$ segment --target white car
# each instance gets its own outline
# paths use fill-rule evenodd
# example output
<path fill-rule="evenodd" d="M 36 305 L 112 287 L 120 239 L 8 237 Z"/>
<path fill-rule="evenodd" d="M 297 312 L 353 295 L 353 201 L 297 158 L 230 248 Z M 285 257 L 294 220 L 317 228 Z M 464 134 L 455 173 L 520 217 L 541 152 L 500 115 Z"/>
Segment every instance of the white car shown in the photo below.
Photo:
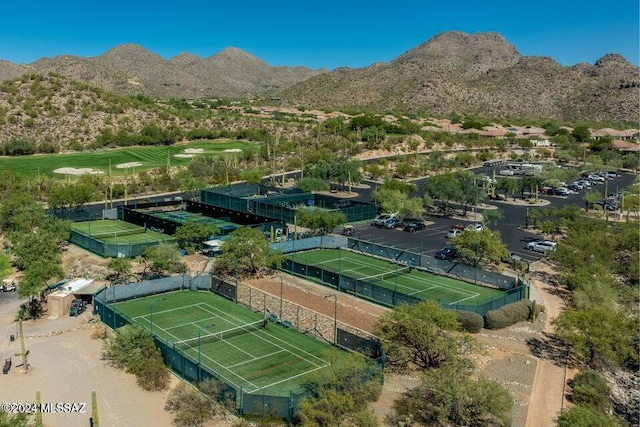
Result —
<path fill-rule="evenodd" d="M 549 251 L 554 250 L 556 246 L 556 242 L 550 241 L 536 241 L 527 243 L 526 249 L 545 254 Z"/>
<path fill-rule="evenodd" d="M 462 230 L 451 228 L 447 233 L 446 238 L 451 238 L 455 237 L 459 235 L 464 231 Z"/>
<path fill-rule="evenodd" d="M 483 230 L 483 228 L 482 224 L 476 223 L 475 224 L 471 224 L 466 227 L 465 230 L 471 230 L 476 231 L 478 232 Z"/>

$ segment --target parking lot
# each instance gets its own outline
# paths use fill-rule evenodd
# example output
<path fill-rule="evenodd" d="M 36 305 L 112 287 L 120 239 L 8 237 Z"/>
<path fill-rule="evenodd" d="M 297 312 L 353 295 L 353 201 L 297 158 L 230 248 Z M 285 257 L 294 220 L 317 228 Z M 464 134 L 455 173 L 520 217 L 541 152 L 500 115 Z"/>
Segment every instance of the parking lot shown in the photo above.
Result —
<path fill-rule="evenodd" d="M 353 237 L 432 256 L 441 248 L 447 245 L 449 240 L 445 237 L 448 231 L 453 225 L 460 224 L 467 225 L 475 222 L 474 213 L 469 211 L 465 220 L 424 216 L 428 223 L 426 229 L 413 232 L 406 232 L 401 229 L 389 229 L 372 226 L 370 222 L 355 224 Z M 518 205 L 497 201 L 486 201 L 497 208 L 503 213 L 503 218 L 497 225 L 489 227 L 499 232 L 503 241 L 510 251 L 518 255 L 528 262 L 539 260 L 543 255 L 526 249 L 527 243 L 533 239 L 543 237 L 530 230 L 525 229 L 527 211 L 532 206 Z M 541 194 L 540 199 L 548 201 L 548 205 L 542 208 L 553 207 L 560 208 L 570 205 L 575 205 L 583 209 L 585 203 L 582 196 L 588 191 L 597 191 L 605 195 L 611 193 L 618 193 L 633 182 L 636 176 L 632 173 L 622 173 L 621 176 L 594 185 L 589 189 L 584 189 L 565 196 Z M 374 182 L 366 181 L 372 188 L 358 190 L 358 200 L 369 201 L 371 190 L 376 187 Z M 483 167 L 472 171 L 476 173 L 486 172 L 490 176 L 492 169 Z M 419 188 L 423 188 L 425 179 L 415 181 Z M 601 209 L 600 205 L 595 208 Z M 483 213 L 480 208 L 478 212 Z"/>

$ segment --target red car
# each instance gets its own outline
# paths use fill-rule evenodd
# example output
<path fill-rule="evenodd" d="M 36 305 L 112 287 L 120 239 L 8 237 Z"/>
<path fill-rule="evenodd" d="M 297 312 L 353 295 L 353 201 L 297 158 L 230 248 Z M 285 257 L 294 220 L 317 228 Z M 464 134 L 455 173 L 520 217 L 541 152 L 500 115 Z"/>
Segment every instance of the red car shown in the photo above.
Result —
<path fill-rule="evenodd" d="M 456 224 L 451 227 L 451 230 L 457 230 L 464 231 L 466 227 L 465 226 L 465 225 L 460 224 Z"/>

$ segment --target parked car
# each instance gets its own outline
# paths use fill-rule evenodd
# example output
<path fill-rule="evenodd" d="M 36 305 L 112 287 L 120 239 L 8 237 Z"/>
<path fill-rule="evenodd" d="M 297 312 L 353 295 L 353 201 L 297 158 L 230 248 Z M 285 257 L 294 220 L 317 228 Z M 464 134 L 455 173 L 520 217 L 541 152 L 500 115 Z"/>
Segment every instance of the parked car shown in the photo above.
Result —
<path fill-rule="evenodd" d="M 14 279 L 8 278 L 10 279 L 3 279 L 2 283 L 2 287 L 0 289 L 3 292 L 11 292 L 16 291 L 16 287 Z"/>
<path fill-rule="evenodd" d="M 447 233 L 446 238 L 452 238 L 457 236 L 461 234 L 464 231 L 459 229 L 451 228 Z"/>
<path fill-rule="evenodd" d="M 622 176 L 616 171 L 607 171 L 609 172 L 605 172 L 604 175 L 609 176 L 607 177 L 614 178 Z"/>
<path fill-rule="evenodd" d="M 569 194 L 567 190 L 567 188 L 558 188 L 554 190 L 554 194 L 557 195 L 562 196 L 566 196 Z"/>
<path fill-rule="evenodd" d="M 471 224 L 466 227 L 465 230 L 477 231 L 478 232 L 483 230 L 483 225 L 479 223 L 473 223 L 475 224 Z"/>
<path fill-rule="evenodd" d="M 508 257 L 507 258 L 503 258 L 502 261 L 508 263 L 512 264 L 515 262 L 527 262 L 521 256 L 514 252 L 510 252 Z"/>
<path fill-rule="evenodd" d="M 434 256 L 438 259 L 447 260 L 451 260 L 455 259 L 458 255 L 457 250 L 452 246 L 445 246 L 436 252 Z"/>
<path fill-rule="evenodd" d="M 580 184 L 585 188 L 588 188 L 592 186 L 592 185 L 591 181 L 584 179 L 580 179 L 582 180 L 576 181 Z"/>
<path fill-rule="evenodd" d="M 584 187 L 576 183 L 571 183 L 568 188 L 575 192 L 576 192 L 583 189 Z"/>
<path fill-rule="evenodd" d="M 70 310 L 69 312 L 70 316 L 76 316 L 80 314 L 85 311 L 86 307 L 86 303 L 84 300 L 80 299 L 74 299 L 71 304 Z"/>
<path fill-rule="evenodd" d="M 383 225 L 384 227 L 388 229 L 392 229 L 400 226 L 402 222 L 403 221 L 399 218 L 397 218 L 393 217 L 395 218 L 390 218 L 385 221 Z"/>
<path fill-rule="evenodd" d="M 456 224 L 451 227 L 452 231 L 454 229 L 458 230 L 463 231 L 465 230 L 466 226 L 462 224 Z"/>
<path fill-rule="evenodd" d="M 382 214 L 380 215 L 379 215 L 373 220 L 372 225 L 382 227 L 387 220 L 394 217 L 393 215 L 389 214 Z"/>
<path fill-rule="evenodd" d="M 413 223 L 409 223 L 404 226 L 404 231 L 410 232 L 414 232 L 426 229 L 426 225 L 422 222 L 411 222 Z"/>
<path fill-rule="evenodd" d="M 543 240 L 545 241 L 533 242 L 531 242 L 527 244 L 526 249 L 541 253 L 546 253 L 551 250 L 555 249 L 556 245 L 558 245 L 554 242 L 550 241 Z"/>

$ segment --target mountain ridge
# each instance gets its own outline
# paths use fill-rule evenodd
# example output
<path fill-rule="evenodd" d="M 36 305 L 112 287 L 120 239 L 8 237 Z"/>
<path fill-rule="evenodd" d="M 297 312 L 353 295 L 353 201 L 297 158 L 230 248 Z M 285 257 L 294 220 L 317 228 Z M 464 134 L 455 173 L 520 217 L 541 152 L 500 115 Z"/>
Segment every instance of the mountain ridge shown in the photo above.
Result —
<path fill-rule="evenodd" d="M 583 63 L 565 67 L 548 56 L 524 56 L 499 33 L 481 33 L 467 34 L 457 30 L 438 34 L 387 62 L 376 62 L 361 68 L 340 67 L 330 71 L 324 69 L 312 70 L 304 67 L 272 66 L 237 47 L 228 47 L 213 55 L 203 58 L 184 51 L 167 60 L 135 43 L 117 45 L 96 57 L 84 58 L 70 55 L 42 58 L 30 64 L 20 65 L 0 60 L 0 81 L 26 74 L 54 72 L 119 94 L 140 95 L 151 98 L 246 98 L 255 97 L 278 98 L 282 106 L 328 109 L 410 111 L 444 116 L 463 115 L 503 118 L 538 118 L 571 121 L 589 120 L 637 122 L 640 115 L 639 69 L 619 54 L 605 54 L 593 64 Z"/>

